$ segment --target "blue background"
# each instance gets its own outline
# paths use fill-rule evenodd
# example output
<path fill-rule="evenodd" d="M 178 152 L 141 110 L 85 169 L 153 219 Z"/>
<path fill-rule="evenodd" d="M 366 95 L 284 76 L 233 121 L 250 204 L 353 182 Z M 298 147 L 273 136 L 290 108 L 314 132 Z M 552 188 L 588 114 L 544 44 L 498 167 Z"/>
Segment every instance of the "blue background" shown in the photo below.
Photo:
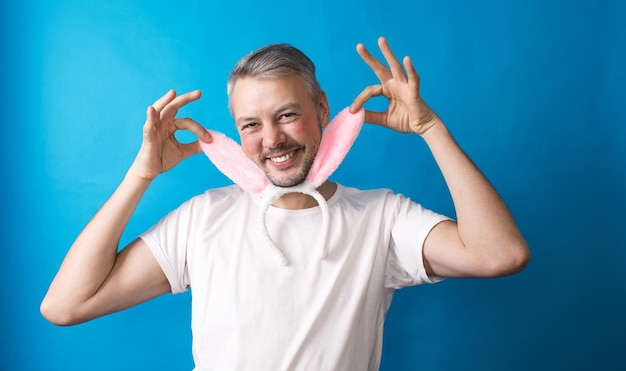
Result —
<path fill-rule="evenodd" d="M 545 0 L 357 1 L 66 1 L 3 2 L 1 6 L 2 69 L 2 180 L 1 343 L 0 370 L 191 370 L 189 294 L 166 295 L 132 309 L 74 327 L 62 328 L 47 323 L 39 314 L 39 303 L 70 244 L 122 178 L 139 147 L 146 107 L 172 87 L 180 92 L 202 88 L 203 98 L 180 112 L 211 128 L 235 135 L 226 100 L 225 81 L 232 65 L 246 52 L 271 42 L 290 42 L 315 60 L 321 85 L 328 93 L 333 114 L 351 102 L 361 89 L 377 79 L 355 53 L 356 42 L 363 42 L 378 55 L 375 38 L 384 34 L 398 56 L 411 55 L 422 78 L 422 94 L 504 197 L 532 249 L 531 265 L 519 275 L 500 279 L 447 280 L 441 283 L 398 291 L 387 320 L 382 370 L 616 370 L 625 367 L 626 298 L 625 177 L 626 2 Z M 452 204 L 438 169 L 421 139 L 367 125 L 334 179 L 359 188 L 390 187 L 442 213 L 453 215 Z M 195 156 L 156 180 L 140 204 L 121 242 L 126 244 L 177 205 L 207 188 L 229 184 L 204 156 Z M 373 110 L 383 106 L 379 99 L 367 105 Z"/>

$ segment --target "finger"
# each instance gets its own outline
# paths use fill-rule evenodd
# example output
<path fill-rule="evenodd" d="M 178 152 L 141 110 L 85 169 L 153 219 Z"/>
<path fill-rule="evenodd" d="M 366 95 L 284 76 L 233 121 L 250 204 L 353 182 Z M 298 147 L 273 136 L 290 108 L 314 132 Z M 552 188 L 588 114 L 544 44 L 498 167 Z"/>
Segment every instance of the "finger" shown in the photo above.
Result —
<path fill-rule="evenodd" d="M 415 90 L 419 90 L 419 86 L 420 80 L 419 76 L 413 65 L 411 60 L 409 56 L 406 56 L 403 60 L 404 65 L 406 72 L 407 70 L 408 82 L 409 86 Z"/>
<path fill-rule="evenodd" d="M 202 149 L 198 141 L 194 141 L 194 142 L 182 144 L 179 145 L 179 150 L 180 150 L 183 157 L 183 159 L 187 158 L 202 151 Z"/>
<path fill-rule="evenodd" d="M 149 106 L 147 109 L 146 116 L 146 120 L 143 128 L 144 134 L 145 135 L 146 135 L 153 132 L 156 125 L 156 123 L 159 119 L 159 116 L 154 107 L 155 106 Z"/>
<path fill-rule="evenodd" d="M 394 79 L 405 82 L 407 81 L 407 79 L 403 68 L 396 56 L 392 52 L 385 38 L 381 36 L 378 40 L 378 44 L 381 51 L 391 70 L 391 73 Z"/>
<path fill-rule="evenodd" d="M 176 130 L 186 130 L 191 132 L 197 136 L 197 137 L 204 142 L 209 143 L 212 141 L 212 138 L 208 130 L 207 130 L 202 126 L 194 120 L 190 118 L 182 118 L 174 120 L 174 125 L 176 128 Z"/>
<path fill-rule="evenodd" d="M 392 78 L 392 75 L 387 67 L 370 54 L 369 52 L 362 43 L 358 43 L 356 48 L 357 52 L 362 59 L 373 71 L 377 77 L 382 83 Z"/>
<path fill-rule="evenodd" d="M 366 102 L 373 97 L 379 96 L 383 94 L 383 90 L 382 85 L 378 84 L 379 85 L 374 85 L 366 87 L 354 100 L 350 107 L 350 113 L 354 113 L 358 112 L 365 103 Z"/>
<path fill-rule="evenodd" d="M 176 114 L 180 108 L 191 102 L 198 100 L 201 96 L 200 90 L 196 90 L 178 96 L 169 102 L 163 109 L 160 113 L 161 120 L 167 118 L 173 119 Z"/>
<path fill-rule="evenodd" d="M 168 92 L 152 104 L 152 107 L 158 112 L 159 112 L 170 102 L 175 98 L 176 94 L 174 90 L 170 89 Z"/>
<path fill-rule="evenodd" d="M 372 124 L 374 124 L 387 127 L 387 112 L 378 112 L 365 110 L 365 113 L 364 122 Z"/>

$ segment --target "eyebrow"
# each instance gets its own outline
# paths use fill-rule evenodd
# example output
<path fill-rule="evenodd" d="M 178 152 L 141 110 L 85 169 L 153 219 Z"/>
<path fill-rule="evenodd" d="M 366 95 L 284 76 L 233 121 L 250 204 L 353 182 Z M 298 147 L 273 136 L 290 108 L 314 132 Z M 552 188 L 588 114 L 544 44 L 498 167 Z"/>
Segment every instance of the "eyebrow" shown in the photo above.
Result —
<path fill-rule="evenodd" d="M 301 110 L 301 105 L 298 103 L 294 102 L 292 103 L 288 103 L 282 106 L 274 112 L 276 113 L 274 114 L 278 114 L 285 111 L 292 110 Z"/>
<path fill-rule="evenodd" d="M 302 106 L 299 103 L 293 102 L 289 103 L 287 103 L 275 110 L 274 113 L 275 116 L 285 111 L 292 110 L 301 110 Z M 246 122 L 254 121 L 258 120 L 258 117 L 252 116 L 242 116 L 236 119 L 236 123 L 238 126 Z"/>

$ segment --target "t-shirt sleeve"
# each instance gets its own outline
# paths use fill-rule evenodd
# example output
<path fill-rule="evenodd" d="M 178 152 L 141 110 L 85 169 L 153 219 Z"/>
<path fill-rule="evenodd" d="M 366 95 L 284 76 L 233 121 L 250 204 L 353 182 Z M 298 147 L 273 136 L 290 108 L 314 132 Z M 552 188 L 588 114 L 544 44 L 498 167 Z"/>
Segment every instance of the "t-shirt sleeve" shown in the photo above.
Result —
<path fill-rule="evenodd" d="M 172 211 L 155 225 L 140 236 L 149 247 L 162 269 L 170 284 L 172 293 L 176 294 L 186 291 L 189 287 L 189 278 L 187 267 L 187 249 L 189 237 L 190 219 L 190 201 Z"/>
<path fill-rule="evenodd" d="M 427 209 L 403 196 L 398 195 L 398 203 L 395 209 L 395 219 L 392 225 L 391 234 L 391 240 L 387 258 L 387 265 L 386 286 L 390 288 L 398 288 L 425 283 L 433 283 L 441 281 L 442 277 L 428 275 L 425 268 L 423 258 L 423 249 L 424 243 L 429 233 L 437 224 L 450 218 Z"/>

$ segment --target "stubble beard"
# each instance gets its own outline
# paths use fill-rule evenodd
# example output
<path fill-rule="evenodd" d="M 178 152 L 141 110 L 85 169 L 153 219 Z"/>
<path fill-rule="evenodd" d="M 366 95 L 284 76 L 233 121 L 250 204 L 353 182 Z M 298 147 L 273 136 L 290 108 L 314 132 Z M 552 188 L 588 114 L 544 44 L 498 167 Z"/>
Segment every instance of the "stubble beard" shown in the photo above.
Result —
<path fill-rule="evenodd" d="M 299 171 L 295 175 L 280 178 L 272 175 L 265 166 L 261 166 L 270 181 L 275 185 L 279 187 L 288 187 L 295 186 L 302 183 L 306 180 L 318 151 L 321 140 L 321 137 L 323 133 L 321 124 L 322 122 L 321 112 L 317 110 L 317 115 L 318 125 L 320 129 L 320 140 L 312 143 L 308 147 L 304 147 L 305 155 L 302 165 Z M 276 149 L 284 151 L 291 149 L 297 149 L 298 145 L 292 145 L 286 144 Z M 271 161 L 266 156 L 265 161 Z M 308 148 L 308 154 L 306 150 Z"/>
<path fill-rule="evenodd" d="M 319 147 L 319 143 L 315 143 L 308 147 L 308 154 L 305 149 L 305 156 L 298 172 L 289 176 L 276 176 L 276 174 L 271 174 L 266 167 L 263 167 L 264 171 L 268 177 L 269 180 L 275 185 L 279 187 L 291 187 L 302 183 L 306 180 L 313 163 Z M 284 151 L 285 148 L 276 148 Z M 272 161 L 267 159 L 264 161 Z"/>

